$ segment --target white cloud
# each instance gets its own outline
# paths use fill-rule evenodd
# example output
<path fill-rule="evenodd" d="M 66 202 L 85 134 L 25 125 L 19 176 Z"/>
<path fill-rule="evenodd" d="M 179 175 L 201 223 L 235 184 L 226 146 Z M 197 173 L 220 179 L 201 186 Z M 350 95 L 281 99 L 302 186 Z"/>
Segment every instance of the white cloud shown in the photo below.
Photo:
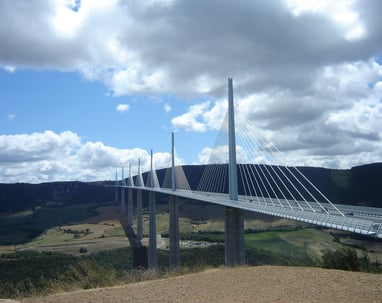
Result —
<path fill-rule="evenodd" d="M 236 112 L 244 118 L 236 122 L 241 123 L 241 127 L 237 127 L 237 132 L 245 131 L 247 123 L 252 123 L 257 135 L 262 135 L 290 158 L 291 164 L 347 168 L 355 165 L 381 161 L 382 139 L 382 91 L 381 87 L 382 67 L 372 60 L 365 62 L 346 63 L 328 67 L 323 67 L 322 73 L 318 73 L 311 86 L 304 94 L 290 90 L 284 90 L 274 89 L 260 93 L 247 95 L 236 99 Z M 217 121 L 209 110 L 203 114 L 211 118 L 201 120 L 204 124 L 200 127 L 206 129 L 216 129 L 214 125 L 218 125 Z M 206 148 L 200 154 L 199 161 L 205 164 L 207 152 Z M 217 101 L 215 107 L 224 108 L 221 101 Z"/>
<path fill-rule="evenodd" d="M 203 115 L 206 110 L 209 106 L 210 102 L 207 101 L 200 104 L 194 105 L 189 107 L 188 112 L 180 116 L 175 117 L 171 121 L 173 125 L 174 128 L 183 128 L 189 131 L 204 132 L 207 128 L 205 124 L 203 119 Z M 202 118 L 202 121 L 200 121 L 200 118 Z"/>
<path fill-rule="evenodd" d="M 84 9 L 81 9 L 77 12 L 72 9 L 69 5 L 68 1 L 60 1 L 55 8 L 55 13 L 52 19 L 52 23 L 54 28 L 58 35 L 62 36 L 66 38 L 70 38 L 74 37 L 76 33 L 80 28 L 84 21 L 84 18 L 86 18 L 86 15 L 84 15 Z"/>
<path fill-rule="evenodd" d="M 208 147 L 203 148 L 201 152 L 199 153 L 198 158 L 198 162 L 193 164 L 221 164 L 225 163 L 225 164 L 229 162 L 229 154 L 228 145 L 219 145 L 212 148 Z M 238 145 L 236 147 L 236 155 L 237 163 L 248 163 L 248 155 L 246 150 L 242 146 Z"/>
<path fill-rule="evenodd" d="M 129 149 L 119 149 L 107 146 L 100 142 L 82 142 L 79 136 L 75 133 L 68 131 L 57 134 L 51 131 L 44 131 L 46 132 L 18 135 L 4 135 L 0 136 L 0 159 L 2 170 L 0 177 L 0 182 L 6 183 L 19 182 L 19 181 L 36 183 L 49 181 L 72 180 L 90 181 L 101 180 L 110 180 L 114 179 L 115 169 L 132 164 L 133 173 L 137 173 L 138 158 L 140 159 L 143 172 L 149 170 L 150 166 L 150 154 L 145 150 L 139 148 Z M 168 167 L 171 158 L 169 153 L 154 153 L 154 162 L 156 168 Z"/>
<path fill-rule="evenodd" d="M 381 161 L 382 157 L 375 150 L 381 150 L 377 139 L 381 137 L 380 110 L 382 79 L 381 65 L 374 59 L 382 54 L 382 29 L 380 19 L 382 2 L 378 0 L 348 0 L 336 1 L 326 0 L 225 1 L 183 0 L 121 1 L 83 0 L 80 7 L 73 9 L 73 1 L 24 1 L 2 0 L 0 4 L 0 67 L 14 73 L 20 68 L 71 70 L 80 71 L 87 79 L 103 81 L 114 96 L 141 94 L 153 96 L 172 94 L 194 98 L 201 95 L 211 101 L 190 106 L 187 112 L 172 119 L 173 127 L 202 132 L 219 128 L 225 112 L 226 78 L 234 77 L 236 107 L 261 128 L 264 134 L 282 150 L 300 156 L 292 157 L 298 163 L 312 163 L 342 167 L 367 160 Z M 113 152 L 100 146 L 91 146 L 103 155 L 103 161 L 108 162 Z M 127 111 L 129 106 L 124 105 L 116 110 Z M 367 149 L 360 152 L 362 145 Z"/>
<path fill-rule="evenodd" d="M 80 139 L 77 134 L 70 131 L 67 131 L 57 134 L 51 131 L 46 131 L 43 133 L 23 134 L 15 135 L 0 135 L 0 161 L 4 163 L 12 163 L 33 161 L 37 161 L 47 159 L 53 159 L 57 157 L 57 155 L 70 155 L 71 151 L 80 144 Z"/>
<path fill-rule="evenodd" d="M 169 113 L 172 109 L 171 105 L 169 103 L 165 103 L 164 106 L 164 111 L 167 113 Z"/>
<path fill-rule="evenodd" d="M 224 92 L 226 78 L 232 75 L 245 93 L 271 86 L 301 86 L 323 65 L 369 58 L 378 55 L 381 48 L 381 33 L 379 23 L 380 2 L 370 0 L 366 6 L 363 1 L 271 1 L 239 2 L 221 1 L 218 6 L 214 2 L 202 1 L 130 1 L 128 5 L 119 1 L 81 1 L 81 5 L 74 10 L 72 1 L 48 1 L 44 2 L 24 1 L 16 4 L 10 0 L 2 0 L 0 6 L 0 37 L 3 42 L 0 52 L 0 66 L 50 68 L 66 70 L 79 70 L 87 77 L 105 82 L 116 95 L 131 94 L 176 93 L 188 95 L 211 94 L 220 98 Z M 39 12 L 31 15 L 30 11 Z"/>
<path fill-rule="evenodd" d="M 10 120 L 14 120 L 16 117 L 16 115 L 14 114 L 7 114 L 7 119 Z"/>
<path fill-rule="evenodd" d="M 8 65 L 9 66 L 5 66 L 3 67 L 5 71 L 9 72 L 10 73 L 14 73 L 16 71 L 16 67 Z"/>
<path fill-rule="evenodd" d="M 118 104 L 116 108 L 117 111 L 121 113 L 127 112 L 129 110 L 130 106 L 127 104 Z"/>
<path fill-rule="evenodd" d="M 312 0 L 308 1 L 300 0 L 285 0 L 288 6 L 296 17 L 299 17 L 307 13 L 319 14 L 327 17 L 333 20 L 343 27 L 344 33 L 344 38 L 350 41 L 362 38 L 365 34 L 365 29 L 363 24 L 360 20 L 358 12 L 354 10 L 354 5 L 356 1 L 352 0 L 341 1 L 319 0 Z"/>

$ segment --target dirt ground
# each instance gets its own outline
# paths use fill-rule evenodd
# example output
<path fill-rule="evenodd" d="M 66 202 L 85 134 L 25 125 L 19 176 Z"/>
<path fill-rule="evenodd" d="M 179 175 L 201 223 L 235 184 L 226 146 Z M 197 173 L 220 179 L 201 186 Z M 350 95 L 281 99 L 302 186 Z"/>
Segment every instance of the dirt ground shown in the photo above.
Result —
<path fill-rule="evenodd" d="M 21 302 L 35 303 L 40 302 L 72 303 L 130 302 L 141 303 L 156 302 L 179 302 L 184 303 L 221 302 L 225 303 L 232 302 L 283 303 L 302 303 L 330 302 L 339 303 L 382 302 L 382 275 L 331 270 L 315 268 L 267 266 L 243 267 L 231 269 L 222 268 L 208 271 L 165 279 L 141 282 L 122 286 L 58 294 L 40 298 L 24 298 Z"/>

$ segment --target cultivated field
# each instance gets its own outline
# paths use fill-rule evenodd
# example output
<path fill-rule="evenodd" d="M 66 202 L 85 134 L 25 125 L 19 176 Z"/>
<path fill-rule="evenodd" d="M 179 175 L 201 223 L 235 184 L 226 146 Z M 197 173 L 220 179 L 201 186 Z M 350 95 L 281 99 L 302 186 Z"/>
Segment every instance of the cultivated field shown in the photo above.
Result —
<path fill-rule="evenodd" d="M 28 250 L 49 251 L 79 255 L 82 247 L 89 253 L 130 246 L 122 225 L 125 220 L 121 218 L 119 206 L 115 204 L 96 208 L 90 211 L 83 206 L 74 209 L 68 208 L 70 215 L 74 218 L 64 225 L 54 226 L 54 218 L 49 219 L 51 227 L 47 226 L 46 230 L 33 239 L 21 244 L 0 246 L 0 253 Z M 246 213 L 245 229 L 264 230 L 264 232 L 249 233 L 245 236 L 246 246 L 260 248 L 266 251 L 276 253 L 283 252 L 292 255 L 308 256 L 313 259 L 320 257 L 323 249 L 338 249 L 343 245 L 333 240 L 337 233 L 340 241 L 362 249 L 358 249 L 358 254 L 362 255 L 363 251 L 367 252 L 371 261 L 382 260 L 382 247 L 381 242 L 359 240 L 349 237 L 345 234 L 332 230 L 309 228 L 293 230 L 297 226 L 307 226 L 300 223 L 283 219 L 251 213 Z M 218 232 L 224 231 L 224 209 L 209 204 L 202 206 L 191 203 L 182 203 L 180 207 L 180 214 L 179 225 L 181 233 Z M 158 234 L 168 232 L 169 217 L 166 204 L 158 204 L 157 209 L 156 221 Z M 147 211 L 145 211 L 143 217 L 144 234 L 148 235 L 149 223 Z M 24 236 L 16 223 L 11 233 L 14 240 L 20 233 L 20 240 Z M 72 212 L 86 212 L 92 215 L 79 221 L 74 220 L 79 216 Z M 18 220 L 31 215 L 30 211 L 12 215 Z M 47 212 L 48 217 L 63 216 L 54 209 Z M 162 237 L 160 248 L 167 248 L 167 239 Z M 45 218 L 34 215 L 37 221 L 46 222 Z M 145 245 L 149 244 L 146 237 L 141 242 Z M 66 207 L 60 211 L 65 212 Z M 284 227 L 288 231 L 283 231 Z"/>
<path fill-rule="evenodd" d="M 160 275 L 145 271 L 136 281 L 160 277 L 170 278 L 109 288 L 56 295 L 38 298 L 24 298 L 22 302 L 225 302 L 380 302 L 376 298 L 381 295 L 381 275 L 336 271 L 302 267 L 258 266 L 229 269 L 215 269 L 200 273 L 176 277 L 171 273 L 162 270 Z M 34 284 L 23 275 L 18 287 L 11 284 L 2 291 L 18 290 L 5 297 L 16 297 L 54 292 L 59 292 L 91 287 L 129 283 L 131 274 L 135 275 L 123 267 L 125 271 L 118 271 L 121 265 L 111 269 L 110 257 L 118 251 L 119 257 L 122 250 L 112 250 L 130 245 L 123 228 L 126 218 L 122 218 L 117 204 L 111 204 L 103 207 L 93 207 L 84 205 L 56 208 L 42 208 L 2 217 L 0 221 L 0 240 L 15 239 L 22 243 L 0 246 L 0 255 L 7 252 L 31 250 L 35 251 L 58 252 L 73 255 L 88 255 L 89 259 L 77 258 L 62 278 L 66 281 L 65 287 L 61 285 L 61 280 L 47 280 L 45 273 L 37 282 L 46 280 L 45 285 Z M 320 265 L 322 252 L 327 249 L 336 250 L 348 246 L 355 248 L 359 257 L 367 255 L 371 263 L 382 261 L 382 244 L 374 239 L 357 238 L 346 233 L 312 227 L 283 219 L 247 213 L 244 227 L 251 230 L 245 234 L 248 264 Z M 203 206 L 185 203 L 180 205 L 180 231 L 186 239 L 196 239 L 196 243 L 200 242 L 202 237 L 207 237 L 209 242 L 220 243 L 224 238 L 224 209 L 208 205 Z M 208 248 L 191 250 L 187 249 L 182 250 L 182 265 L 191 267 L 186 272 L 190 272 L 211 266 L 219 266 L 224 263 L 223 249 L 219 251 L 219 246 L 211 246 L 212 250 Z M 157 209 L 157 233 L 167 233 L 169 217 L 166 204 L 158 204 Z M 85 276 L 78 280 L 70 281 L 71 274 L 82 270 L 89 271 L 92 275 Z M 166 266 L 168 252 L 160 250 L 161 267 Z M 148 233 L 148 215 L 145 209 L 143 218 L 144 224 L 144 235 Z M 23 231 L 29 227 L 36 231 L 36 236 L 27 238 Z M 220 262 L 212 265 L 204 260 L 212 257 Z M 162 238 L 159 248 L 166 248 L 168 239 Z M 8 264 L 13 257 L 4 256 L 4 264 Z M 93 282 L 87 285 L 80 282 L 83 278 Z M 126 255 L 122 261 L 124 267 L 128 262 Z M 22 262 L 22 253 L 20 257 L 11 262 Z M 143 237 L 142 244 L 147 245 L 147 237 Z M 109 251 L 101 257 L 97 252 Z M 18 269 L 18 274 L 25 268 L 25 264 Z M 48 253 L 40 257 L 49 260 Z M 104 281 L 105 275 L 110 277 L 110 281 Z M 58 223 L 62 218 L 65 218 L 65 223 Z M 97 258 L 98 262 L 92 263 L 92 259 Z M 102 267 L 106 261 L 108 266 Z"/>

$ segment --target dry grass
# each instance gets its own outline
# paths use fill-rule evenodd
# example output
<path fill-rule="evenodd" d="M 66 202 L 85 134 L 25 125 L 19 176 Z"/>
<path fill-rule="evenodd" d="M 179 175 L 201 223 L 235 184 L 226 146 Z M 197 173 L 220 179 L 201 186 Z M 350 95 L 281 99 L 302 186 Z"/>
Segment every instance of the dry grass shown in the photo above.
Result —
<path fill-rule="evenodd" d="M 343 303 L 359 302 L 381 302 L 382 294 L 382 275 L 331 270 L 315 268 L 267 266 L 247 267 L 229 269 L 216 269 L 199 273 L 158 280 L 141 282 L 122 286 L 58 294 L 46 297 L 36 298 L 25 298 L 20 301 L 29 303 L 46 302 L 68 303 L 73 302 L 80 303 L 91 302 L 95 303 L 106 302 L 179 302 L 183 303 L 194 302 L 255 302 L 259 303 L 296 302 L 310 302 L 314 303 L 327 302 Z"/>

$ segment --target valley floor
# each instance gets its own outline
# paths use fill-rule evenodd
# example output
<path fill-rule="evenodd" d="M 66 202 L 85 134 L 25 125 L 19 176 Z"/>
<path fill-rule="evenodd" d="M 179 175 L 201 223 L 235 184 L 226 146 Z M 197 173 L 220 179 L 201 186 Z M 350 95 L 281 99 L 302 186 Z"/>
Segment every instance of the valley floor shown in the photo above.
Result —
<path fill-rule="evenodd" d="M 203 272 L 164 279 L 141 282 L 122 286 L 57 294 L 46 297 L 32 298 L 25 298 L 20 301 L 25 303 L 50 302 L 65 303 L 74 302 L 78 303 L 125 302 L 178 302 L 182 303 L 195 302 L 247 302 L 268 303 L 309 302 L 313 303 L 326 302 L 345 303 L 358 302 L 381 302 L 382 294 L 382 275 L 315 268 L 299 267 L 264 266 L 256 267 L 242 267 L 230 269 L 225 268 L 209 270 Z"/>

